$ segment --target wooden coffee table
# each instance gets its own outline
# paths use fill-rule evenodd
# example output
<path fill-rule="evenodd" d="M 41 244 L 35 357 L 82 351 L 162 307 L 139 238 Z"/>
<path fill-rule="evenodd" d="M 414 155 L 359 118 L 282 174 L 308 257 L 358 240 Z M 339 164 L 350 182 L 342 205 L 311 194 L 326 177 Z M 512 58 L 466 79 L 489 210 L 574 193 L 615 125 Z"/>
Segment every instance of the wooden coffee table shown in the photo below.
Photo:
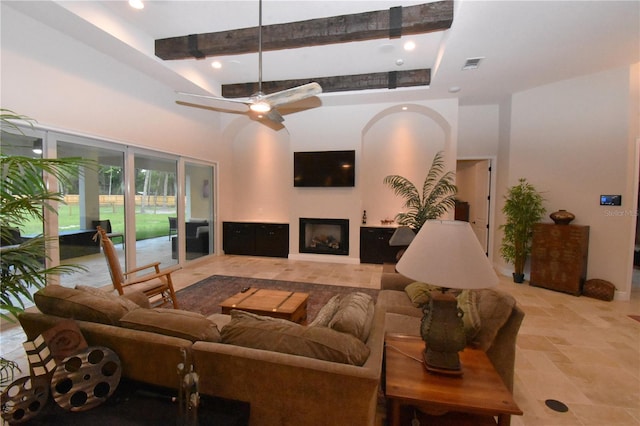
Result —
<path fill-rule="evenodd" d="M 420 337 L 388 334 L 385 339 L 385 393 L 388 403 L 389 425 L 400 426 L 401 410 L 402 406 L 412 406 L 427 414 L 431 424 L 445 424 L 453 418 L 461 417 L 472 418 L 469 424 L 479 425 L 496 424 L 493 417 L 498 416 L 498 425 L 502 426 L 510 424 L 510 415 L 522 415 L 510 392 L 498 374 L 484 351 L 476 349 L 467 348 L 459 354 L 463 372 L 462 376 L 448 376 L 434 374 L 427 372 L 422 362 L 422 353 L 424 349 L 424 342 Z"/>
<path fill-rule="evenodd" d="M 307 318 L 307 303 L 309 294 L 296 292 L 253 288 L 249 288 L 247 291 L 238 293 L 225 300 L 220 304 L 223 314 L 229 314 L 232 309 L 237 309 L 257 314 L 262 315 L 285 319 L 298 323 L 305 323 Z"/>

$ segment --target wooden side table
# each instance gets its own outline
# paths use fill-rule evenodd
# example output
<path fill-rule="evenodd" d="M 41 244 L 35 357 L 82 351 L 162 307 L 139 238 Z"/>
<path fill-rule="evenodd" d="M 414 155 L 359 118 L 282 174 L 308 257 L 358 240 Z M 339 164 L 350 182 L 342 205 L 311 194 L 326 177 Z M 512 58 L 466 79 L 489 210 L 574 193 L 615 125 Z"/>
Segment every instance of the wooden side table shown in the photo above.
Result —
<path fill-rule="evenodd" d="M 402 406 L 412 406 L 432 417 L 435 425 L 440 421 L 448 423 L 448 418 L 463 417 L 476 419 L 473 424 L 495 424 L 493 417 L 498 416 L 498 426 L 510 425 L 510 415 L 519 415 L 523 414 L 484 351 L 476 349 L 467 348 L 460 353 L 463 376 L 449 376 L 427 373 L 422 361 L 422 353 L 424 349 L 424 342 L 420 337 L 391 334 L 387 334 L 385 341 L 385 394 L 388 406 L 389 424 L 393 426 L 399 426 Z"/>

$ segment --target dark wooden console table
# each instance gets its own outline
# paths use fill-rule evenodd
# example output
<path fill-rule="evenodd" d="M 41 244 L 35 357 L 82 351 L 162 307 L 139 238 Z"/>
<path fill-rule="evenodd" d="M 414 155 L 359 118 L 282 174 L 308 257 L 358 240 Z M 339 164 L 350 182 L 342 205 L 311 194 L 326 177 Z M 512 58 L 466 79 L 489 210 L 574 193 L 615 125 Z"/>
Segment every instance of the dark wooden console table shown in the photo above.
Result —
<path fill-rule="evenodd" d="M 289 224 L 281 223 L 237 222 L 223 222 L 223 249 L 226 254 L 279 257 L 288 257 L 289 251 Z"/>

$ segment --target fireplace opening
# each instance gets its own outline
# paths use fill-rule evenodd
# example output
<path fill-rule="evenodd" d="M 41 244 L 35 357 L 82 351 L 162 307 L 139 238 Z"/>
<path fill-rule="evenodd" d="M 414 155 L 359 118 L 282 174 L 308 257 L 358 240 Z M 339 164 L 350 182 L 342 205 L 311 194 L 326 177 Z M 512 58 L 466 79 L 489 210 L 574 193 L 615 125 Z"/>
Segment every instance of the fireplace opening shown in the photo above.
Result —
<path fill-rule="evenodd" d="M 349 219 L 344 219 L 300 218 L 300 230 L 299 249 L 300 253 L 307 253 L 345 255 L 349 255 Z"/>

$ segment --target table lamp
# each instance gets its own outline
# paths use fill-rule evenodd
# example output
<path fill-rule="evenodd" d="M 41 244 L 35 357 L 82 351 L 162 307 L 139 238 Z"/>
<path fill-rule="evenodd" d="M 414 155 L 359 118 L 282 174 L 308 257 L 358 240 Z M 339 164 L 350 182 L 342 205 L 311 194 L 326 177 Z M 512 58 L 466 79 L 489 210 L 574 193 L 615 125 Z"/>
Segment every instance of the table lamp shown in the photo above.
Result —
<path fill-rule="evenodd" d="M 426 369 L 431 372 L 453 375 L 461 375 L 462 371 L 458 352 L 466 347 L 466 339 L 462 317 L 462 312 L 458 307 L 456 298 L 448 289 L 481 289 L 497 285 L 499 279 L 468 222 L 444 220 L 428 220 L 423 226 L 413 240 L 395 267 L 398 272 L 414 280 L 436 286 L 441 288 L 431 292 L 429 303 L 423 307 L 424 314 L 421 325 L 421 336 L 425 342 L 424 361 Z"/>
<path fill-rule="evenodd" d="M 400 259 L 406 249 L 413 240 L 416 234 L 410 227 L 406 226 L 401 226 L 396 229 L 394 233 L 391 237 L 389 241 L 389 245 L 393 247 L 397 247 L 400 249 L 396 254 L 396 262 Z"/>

